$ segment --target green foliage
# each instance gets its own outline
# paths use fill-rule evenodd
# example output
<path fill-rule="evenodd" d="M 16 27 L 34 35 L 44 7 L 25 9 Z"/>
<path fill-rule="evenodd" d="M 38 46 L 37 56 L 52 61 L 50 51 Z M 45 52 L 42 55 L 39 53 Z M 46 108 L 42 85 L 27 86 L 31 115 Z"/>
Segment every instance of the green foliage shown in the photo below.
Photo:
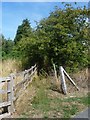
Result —
<path fill-rule="evenodd" d="M 48 58 L 49 66 L 52 60 L 57 64 L 55 65 L 59 66 L 61 65 L 73 70 L 73 68 L 79 68 L 87 66 L 88 60 L 87 62 L 88 51 L 87 53 L 87 48 L 88 40 L 89 40 L 87 32 L 88 28 L 86 24 L 85 23 L 87 16 L 87 10 L 85 9 L 74 9 L 71 7 L 66 7 L 66 9 L 62 10 L 58 8 L 53 12 L 50 15 L 47 19 L 43 19 L 40 23 L 37 30 L 39 35 L 39 39 L 42 40 L 44 45 L 43 46 L 44 54 L 46 50 L 47 51 L 45 59 L 46 58 Z M 73 66 L 72 67 L 72 68 L 69 67 Z M 43 34 L 43 39 L 42 37 Z"/>
<path fill-rule="evenodd" d="M 12 45 L 11 41 L 6 42 L 4 43 L 3 41 L 3 50 L 3 55 L 4 55 L 8 52 L 12 51 L 11 54 L 14 57 L 16 57 L 22 60 L 23 66 L 24 68 L 28 68 L 32 65 L 36 63 L 38 65 L 38 69 L 41 70 L 42 68 L 47 72 L 51 70 L 52 66 L 52 61 L 56 64 L 57 68 L 61 65 L 67 69 L 69 71 L 75 71 L 79 69 L 81 69 L 88 66 L 89 61 L 88 52 L 89 45 L 88 45 L 90 38 L 88 34 L 89 29 L 89 24 L 86 20 L 90 12 L 84 7 L 85 8 L 78 8 L 74 9 L 70 4 L 66 4 L 64 9 L 59 9 L 61 8 L 56 7 L 54 11 L 50 13 L 49 17 L 47 18 L 42 19 L 37 25 L 37 27 L 34 31 L 31 27 L 28 19 L 23 20 L 22 24 L 19 26 L 18 27 L 16 35 L 14 40 L 15 44 L 12 50 L 11 44 Z M 6 47 L 9 46 L 8 48 Z"/>
<path fill-rule="evenodd" d="M 50 100 L 47 95 L 43 89 L 43 88 L 39 90 L 38 91 L 37 96 L 34 97 L 32 103 L 34 108 L 37 108 L 46 112 L 49 110 Z"/>
<path fill-rule="evenodd" d="M 2 57 L 0 57 L 0 58 L 5 59 L 8 57 L 11 58 L 12 55 L 11 54 L 14 44 L 14 42 L 10 39 L 5 39 L 3 35 L 1 35 L 0 48 L 0 53 Z"/>
<path fill-rule="evenodd" d="M 32 30 L 30 26 L 29 20 L 28 19 L 24 19 L 26 20 L 23 20 L 22 24 L 18 26 L 17 32 L 15 37 L 14 42 L 16 43 L 21 40 L 21 39 L 25 37 L 26 39 L 26 37 L 30 37 L 30 34 Z"/>

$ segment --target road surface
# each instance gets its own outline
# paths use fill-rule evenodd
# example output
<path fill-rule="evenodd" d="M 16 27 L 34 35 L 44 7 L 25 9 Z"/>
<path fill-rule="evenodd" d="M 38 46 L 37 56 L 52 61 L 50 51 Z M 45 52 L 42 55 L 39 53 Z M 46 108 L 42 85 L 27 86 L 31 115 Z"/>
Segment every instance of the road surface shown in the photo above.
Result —
<path fill-rule="evenodd" d="M 83 120 L 90 120 L 90 107 L 80 113 L 79 113 L 74 117 L 75 118 L 75 120 L 78 120 L 78 118 L 88 118 Z M 76 119 L 77 118 L 77 119 Z M 73 119 L 74 120 L 74 119 Z"/>

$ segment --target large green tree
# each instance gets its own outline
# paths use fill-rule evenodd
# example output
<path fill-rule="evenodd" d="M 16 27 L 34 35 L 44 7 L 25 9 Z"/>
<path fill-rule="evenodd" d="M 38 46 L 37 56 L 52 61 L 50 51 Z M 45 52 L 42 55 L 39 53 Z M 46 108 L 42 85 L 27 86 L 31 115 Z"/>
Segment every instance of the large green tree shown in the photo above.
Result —
<path fill-rule="evenodd" d="M 75 9 L 70 5 L 66 5 L 66 8 L 62 10 L 63 9 L 57 8 L 56 9 L 56 10 L 50 14 L 50 15 L 47 19 L 43 19 L 38 26 L 38 28 L 37 30 L 39 35 L 39 39 L 41 39 L 42 40 L 43 48 L 45 55 L 44 57 L 47 59 L 46 62 L 48 61 L 49 63 L 50 66 L 53 60 L 57 66 L 58 66 L 62 65 L 70 69 L 78 68 L 82 67 L 87 66 L 88 62 L 87 58 L 88 52 L 88 47 L 87 47 L 89 39 L 87 32 L 88 30 L 88 23 L 86 23 L 86 20 L 88 16 L 88 11 L 85 7 L 82 9 L 79 8 Z"/>
<path fill-rule="evenodd" d="M 37 24 L 37 29 L 32 32 L 32 30 L 30 26 L 30 24 L 27 25 L 29 29 L 21 30 L 24 28 L 28 28 L 26 27 L 24 26 L 27 26 L 26 24 L 19 26 L 17 31 L 19 31 L 15 38 L 19 37 L 19 39 L 16 39 L 17 43 L 17 51 L 19 51 L 19 55 L 20 53 L 27 68 L 28 65 L 28 67 L 35 63 L 37 63 L 40 69 L 43 68 L 49 71 L 52 66 L 52 62 L 54 62 L 58 67 L 61 65 L 68 69 L 74 70 L 75 69 L 86 67 L 88 64 L 88 42 L 90 39 L 88 35 L 89 24 L 86 21 L 89 13 L 87 9 L 85 7 L 81 9 L 82 8 L 78 8 L 74 9 L 71 5 L 67 4 L 64 9 L 61 9 L 57 7 L 56 8 L 53 12 L 51 12 L 48 18 L 42 19 L 38 25 Z"/>

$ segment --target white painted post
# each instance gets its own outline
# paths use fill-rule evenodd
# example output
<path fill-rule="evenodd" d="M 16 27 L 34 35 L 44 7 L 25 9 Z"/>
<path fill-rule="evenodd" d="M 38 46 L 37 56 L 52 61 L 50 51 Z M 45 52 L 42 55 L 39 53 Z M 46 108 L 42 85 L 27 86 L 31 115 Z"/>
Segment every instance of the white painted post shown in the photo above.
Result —
<path fill-rule="evenodd" d="M 64 69 L 65 68 L 61 68 L 63 69 L 63 71 L 67 77 L 71 82 L 77 89 L 78 90 L 80 90 L 73 80 L 71 78 Z"/>
<path fill-rule="evenodd" d="M 62 66 L 60 66 L 59 70 L 60 68 L 61 78 L 61 83 L 62 89 L 65 95 L 67 94 L 67 89 L 65 81 L 65 76 L 64 75 Z"/>

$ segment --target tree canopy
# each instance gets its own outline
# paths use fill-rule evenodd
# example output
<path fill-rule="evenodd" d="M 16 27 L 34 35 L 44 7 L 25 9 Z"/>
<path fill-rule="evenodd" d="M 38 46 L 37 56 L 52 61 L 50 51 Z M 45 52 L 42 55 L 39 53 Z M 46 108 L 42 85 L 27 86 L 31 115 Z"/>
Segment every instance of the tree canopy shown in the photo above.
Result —
<path fill-rule="evenodd" d="M 30 37 L 30 33 L 32 32 L 32 28 L 31 27 L 28 19 L 24 19 L 26 20 L 23 20 L 22 24 L 18 26 L 18 27 L 14 41 L 16 43 L 22 39 L 22 38 L 26 37 Z"/>
<path fill-rule="evenodd" d="M 19 54 L 16 56 L 19 56 L 21 58 L 24 68 L 27 68 L 36 63 L 38 65 L 39 69 L 44 69 L 47 71 L 49 71 L 51 69 L 53 61 L 56 64 L 57 68 L 61 65 L 65 67 L 68 70 L 74 71 L 75 70 L 83 68 L 88 66 L 88 51 L 89 45 L 88 45 L 90 38 L 88 34 L 89 28 L 90 30 L 89 23 L 90 22 L 86 22 L 89 14 L 90 13 L 89 10 L 84 7 L 83 9 L 79 8 L 74 9 L 70 4 L 66 4 L 64 9 L 59 9 L 61 8 L 56 7 L 54 11 L 50 13 L 49 17 L 47 18 L 42 19 L 37 25 L 37 27 L 34 31 L 31 27 L 28 19 L 23 20 L 22 24 L 18 26 L 18 27 L 15 38 L 14 40 L 15 44 L 13 48 L 13 52 L 11 53 Z M 8 41 L 8 44 L 11 44 L 11 41 Z"/>

